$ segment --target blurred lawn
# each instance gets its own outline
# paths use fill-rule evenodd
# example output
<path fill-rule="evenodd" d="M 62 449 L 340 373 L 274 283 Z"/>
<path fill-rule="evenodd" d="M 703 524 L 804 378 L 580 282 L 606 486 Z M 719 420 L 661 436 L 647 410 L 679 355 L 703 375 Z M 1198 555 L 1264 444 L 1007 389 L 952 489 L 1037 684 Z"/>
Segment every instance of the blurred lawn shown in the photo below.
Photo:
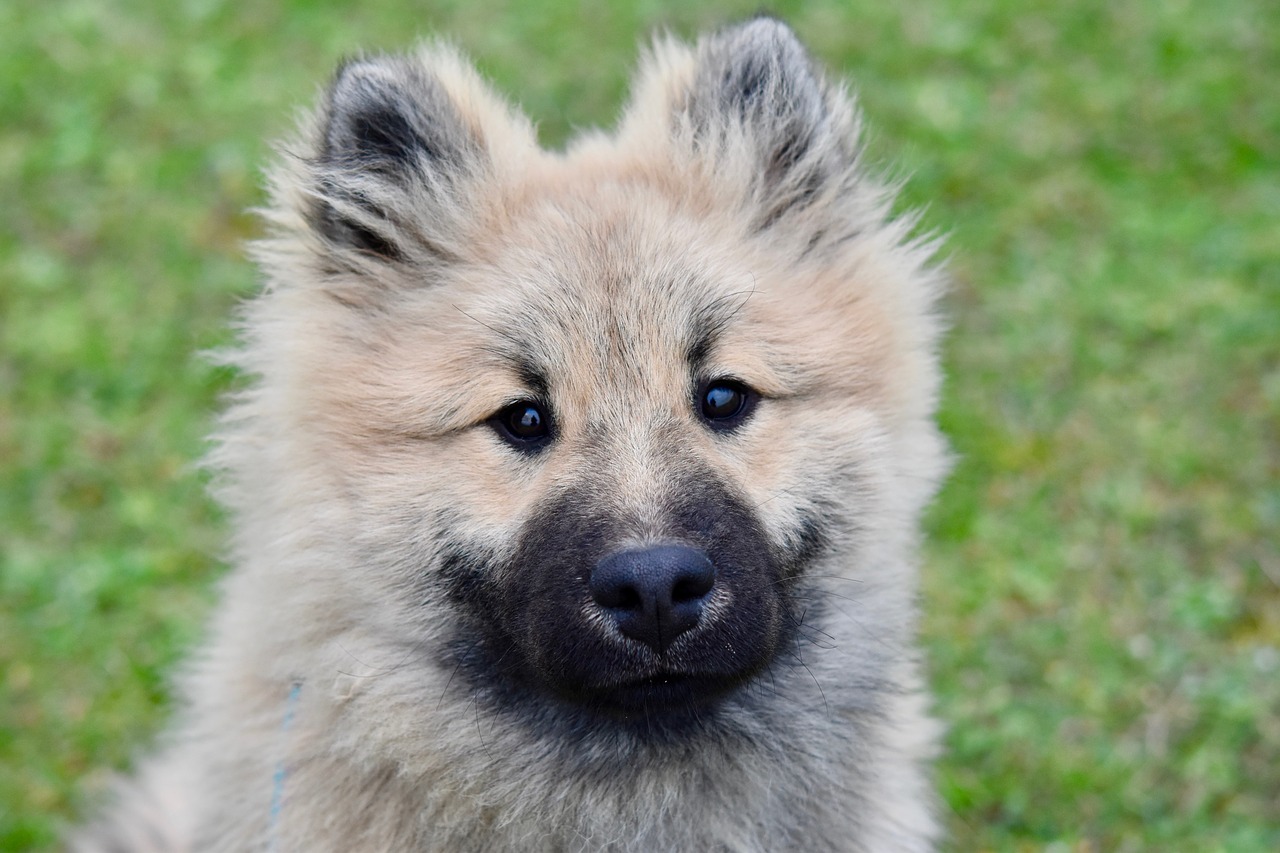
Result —
<path fill-rule="evenodd" d="M 874 160 L 911 177 L 906 203 L 928 207 L 926 225 L 947 231 L 955 276 L 944 423 L 962 458 L 932 517 L 925 600 L 932 676 L 951 735 L 940 769 L 956 850 L 1280 850 L 1280 4 L 1267 0 L 1057 3 L 1004 0 L 901 4 L 828 1 L 775 5 L 826 64 L 855 80 L 868 116 Z M 759 0 L 684 3 L 641 0 L 624 9 L 560 0 L 401 3 L 21 2 L 0 3 L 0 449 L 0 850 L 48 849 L 116 768 L 144 747 L 166 716 L 166 677 L 199 633 L 217 573 L 222 523 L 194 468 L 218 393 L 232 377 L 201 362 L 197 352 L 227 341 L 228 310 L 255 286 L 241 247 L 258 226 L 243 210 L 261 200 L 258 170 L 296 105 L 308 102 L 339 57 L 360 47 L 399 48 L 432 31 L 451 34 L 538 121 L 547 143 L 616 115 L 639 38 L 660 24 L 685 34 L 757 11 Z"/>

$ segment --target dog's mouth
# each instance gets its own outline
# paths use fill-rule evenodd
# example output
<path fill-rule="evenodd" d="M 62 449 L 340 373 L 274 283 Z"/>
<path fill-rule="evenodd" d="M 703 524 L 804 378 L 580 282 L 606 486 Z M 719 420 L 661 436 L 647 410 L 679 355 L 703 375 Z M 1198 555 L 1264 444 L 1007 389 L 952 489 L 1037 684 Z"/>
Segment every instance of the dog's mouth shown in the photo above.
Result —
<path fill-rule="evenodd" d="M 625 719 L 695 713 L 717 701 L 742 683 L 743 678 L 673 673 L 653 675 L 591 690 L 579 698 L 594 709 L 609 715 Z"/>

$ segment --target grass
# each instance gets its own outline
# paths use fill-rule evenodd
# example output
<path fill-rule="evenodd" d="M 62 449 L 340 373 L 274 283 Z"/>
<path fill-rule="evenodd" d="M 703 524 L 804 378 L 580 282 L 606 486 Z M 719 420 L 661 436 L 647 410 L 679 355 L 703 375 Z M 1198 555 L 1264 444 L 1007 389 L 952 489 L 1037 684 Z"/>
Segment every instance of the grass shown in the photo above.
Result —
<path fill-rule="evenodd" d="M 827 65 L 855 80 L 870 122 L 873 159 L 911 177 L 906 203 L 927 208 L 926 225 L 947 231 L 955 280 L 943 421 L 961 459 L 930 519 L 925 630 L 938 711 L 951 728 L 939 773 L 955 850 L 1280 850 L 1280 159 L 1280 6 L 1265 0 L 1058 3 L 973 0 L 927 4 L 795 2 L 776 5 Z M 546 142 L 615 116 L 638 37 L 660 24 L 685 34 L 756 11 L 758 2 L 578 4 L 549 0 L 516 3 L 92 2 L 0 6 L 0 337 L 0 850 L 49 850 L 107 778 L 143 749 L 167 716 L 167 679 L 208 614 L 224 529 L 194 467 L 218 394 L 232 379 L 197 354 L 226 341 L 228 310 L 256 286 L 241 245 L 258 227 L 243 211 L 261 199 L 258 170 L 296 105 L 307 102 L 339 57 L 361 47 L 396 48 L 435 30 L 452 35 L 538 120 Z"/>

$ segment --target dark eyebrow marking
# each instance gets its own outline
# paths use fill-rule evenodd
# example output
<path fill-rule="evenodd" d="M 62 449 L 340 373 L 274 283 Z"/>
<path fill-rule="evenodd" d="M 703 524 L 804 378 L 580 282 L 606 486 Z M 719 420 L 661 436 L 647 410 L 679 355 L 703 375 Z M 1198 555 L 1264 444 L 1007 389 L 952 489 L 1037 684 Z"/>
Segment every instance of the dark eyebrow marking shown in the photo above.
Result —
<path fill-rule="evenodd" d="M 686 351 L 687 360 L 696 372 L 703 366 L 719 339 L 756 291 L 755 279 L 753 275 L 750 289 L 731 292 L 720 297 L 695 314 L 692 318 L 690 336 Z"/>
<path fill-rule="evenodd" d="M 516 370 L 521 380 L 540 400 L 545 401 L 549 400 L 549 383 L 543 373 L 531 362 L 526 359 L 519 357 L 515 358 Z"/>
<path fill-rule="evenodd" d="M 704 321 L 695 320 L 695 327 L 686 351 L 686 359 L 696 373 L 706 361 L 712 349 L 715 345 L 722 331 L 722 324 L 709 324 Z"/>
<path fill-rule="evenodd" d="M 487 323 L 455 304 L 453 307 L 466 317 L 492 332 L 499 340 L 499 345 L 491 345 L 488 350 L 499 357 L 512 363 L 519 378 L 539 399 L 545 401 L 549 399 L 550 385 L 545 375 L 527 355 L 531 348 L 514 333 Z"/>

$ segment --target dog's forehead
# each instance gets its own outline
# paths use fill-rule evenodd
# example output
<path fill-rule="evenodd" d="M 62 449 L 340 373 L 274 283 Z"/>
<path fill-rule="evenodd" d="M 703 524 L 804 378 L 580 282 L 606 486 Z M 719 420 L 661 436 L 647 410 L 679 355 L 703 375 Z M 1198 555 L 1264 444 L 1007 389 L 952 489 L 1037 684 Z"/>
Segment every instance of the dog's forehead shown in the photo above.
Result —
<path fill-rule="evenodd" d="M 484 301 L 502 307 L 489 313 L 505 337 L 521 341 L 529 355 L 556 363 L 571 358 L 579 368 L 594 362 L 614 368 L 660 360 L 695 361 L 708 355 L 728 327 L 750 318 L 746 307 L 757 287 L 756 275 L 734 255 L 729 243 L 710 222 L 696 219 L 645 187 L 614 184 L 575 186 L 571 190 L 546 194 L 511 221 L 488 255 Z"/>

